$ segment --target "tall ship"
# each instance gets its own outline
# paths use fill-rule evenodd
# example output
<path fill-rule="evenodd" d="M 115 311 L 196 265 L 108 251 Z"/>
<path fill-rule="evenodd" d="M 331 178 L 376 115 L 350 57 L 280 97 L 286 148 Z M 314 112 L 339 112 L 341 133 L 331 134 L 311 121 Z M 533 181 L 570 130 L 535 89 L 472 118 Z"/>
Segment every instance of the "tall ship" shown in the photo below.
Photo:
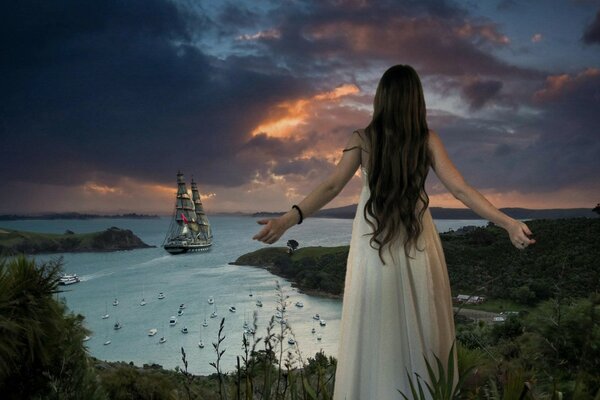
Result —
<path fill-rule="evenodd" d="M 177 191 L 175 209 L 168 231 L 163 244 L 164 249 L 171 254 L 178 254 L 185 253 L 189 251 L 204 251 L 209 249 L 212 245 L 213 236 L 211 226 L 205 212 L 198 189 L 196 182 L 192 178 L 191 183 L 191 188 L 192 196 L 189 195 L 186 186 L 183 173 L 178 172 L 177 177 L 178 190 Z"/>

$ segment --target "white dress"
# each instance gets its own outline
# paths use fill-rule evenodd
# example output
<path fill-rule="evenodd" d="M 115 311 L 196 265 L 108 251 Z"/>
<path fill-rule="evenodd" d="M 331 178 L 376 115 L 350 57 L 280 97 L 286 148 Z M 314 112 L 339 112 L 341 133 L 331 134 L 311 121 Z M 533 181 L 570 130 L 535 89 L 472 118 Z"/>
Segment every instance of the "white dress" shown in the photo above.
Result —
<path fill-rule="evenodd" d="M 412 399 L 407 374 L 407 369 L 416 384 L 416 372 L 425 380 L 422 385 L 428 398 L 428 392 L 424 383 L 429 382 L 424 354 L 436 372 L 437 368 L 432 352 L 437 355 L 445 366 L 455 335 L 451 294 L 446 264 L 439 236 L 428 207 L 423 217 L 423 231 L 418 241 L 418 248 L 425 251 L 411 250 L 412 259 L 408 258 L 400 241 L 392 246 L 395 262 L 391 257 L 386 246 L 382 252 L 386 265 L 382 264 L 377 250 L 369 246 L 370 236 L 362 236 L 373 231 L 364 218 L 363 210 L 370 193 L 366 169 L 361 166 L 363 185 L 353 224 L 351 242 L 347 262 L 337 367 L 333 400 L 403 400 L 398 388 Z M 458 381 L 456 356 L 454 356 L 454 386 Z"/>

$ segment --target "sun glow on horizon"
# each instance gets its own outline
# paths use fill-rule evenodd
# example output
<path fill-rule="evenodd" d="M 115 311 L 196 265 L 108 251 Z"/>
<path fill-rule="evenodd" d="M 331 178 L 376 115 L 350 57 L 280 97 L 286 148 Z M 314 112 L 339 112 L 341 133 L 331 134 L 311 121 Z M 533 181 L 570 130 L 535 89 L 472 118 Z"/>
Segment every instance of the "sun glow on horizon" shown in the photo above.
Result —
<path fill-rule="evenodd" d="M 355 84 L 343 84 L 330 91 L 319 93 L 309 98 L 303 98 L 279 103 L 271 112 L 271 116 L 264 121 L 252 131 L 252 137 L 264 132 L 267 136 L 282 138 L 290 136 L 294 129 L 304 124 L 313 112 L 313 107 L 322 102 L 336 102 L 347 96 L 354 95 L 360 93 L 360 89 Z"/>

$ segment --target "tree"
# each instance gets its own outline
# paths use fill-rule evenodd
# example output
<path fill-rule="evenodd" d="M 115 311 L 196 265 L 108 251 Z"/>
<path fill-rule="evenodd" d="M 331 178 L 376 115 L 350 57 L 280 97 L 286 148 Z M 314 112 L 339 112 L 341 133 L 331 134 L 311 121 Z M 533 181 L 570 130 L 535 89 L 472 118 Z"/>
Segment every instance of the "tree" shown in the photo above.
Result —
<path fill-rule="evenodd" d="M 293 240 L 288 240 L 287 244 L 288 248 L 288 254 L 291 254 L 298 248 L 299 244 L 297 241 L 292 239 Z"/>

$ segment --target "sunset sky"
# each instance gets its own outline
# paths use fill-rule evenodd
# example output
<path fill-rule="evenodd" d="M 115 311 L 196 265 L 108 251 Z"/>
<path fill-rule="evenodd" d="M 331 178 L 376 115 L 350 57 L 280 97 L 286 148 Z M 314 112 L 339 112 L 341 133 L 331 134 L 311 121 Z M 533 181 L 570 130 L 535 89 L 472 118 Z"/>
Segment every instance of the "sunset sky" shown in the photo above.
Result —
<path fill-rule="evenodd" d="M 141 0 L 57 1 L 3 1 L 0 12 L 0 213 L 79 212 L 145 212 L 167 214 L 173 210 L 177 170 L 197 181 L 207 211 L 282 211 L 301 201 L 336 165 L 353 130 L 369 124 L 373 96 L 379 76 L 392 64 L 410 64 L 419 72 L 424 86 L 429 126 L 438 132 L 451 158 L 466 180 L 498 207 L 553 208 L 594 207 L 600 200 L 600 1 L 571 0 L 553 1 L 498 0 L 494 1 L 321 1 L 193 1 Z M 431 170 L 426 187 L 431 207 L 465 207 L 443 187 Z M 326 208 L 357 203 L 361 185 L 359 173 Z"/>

